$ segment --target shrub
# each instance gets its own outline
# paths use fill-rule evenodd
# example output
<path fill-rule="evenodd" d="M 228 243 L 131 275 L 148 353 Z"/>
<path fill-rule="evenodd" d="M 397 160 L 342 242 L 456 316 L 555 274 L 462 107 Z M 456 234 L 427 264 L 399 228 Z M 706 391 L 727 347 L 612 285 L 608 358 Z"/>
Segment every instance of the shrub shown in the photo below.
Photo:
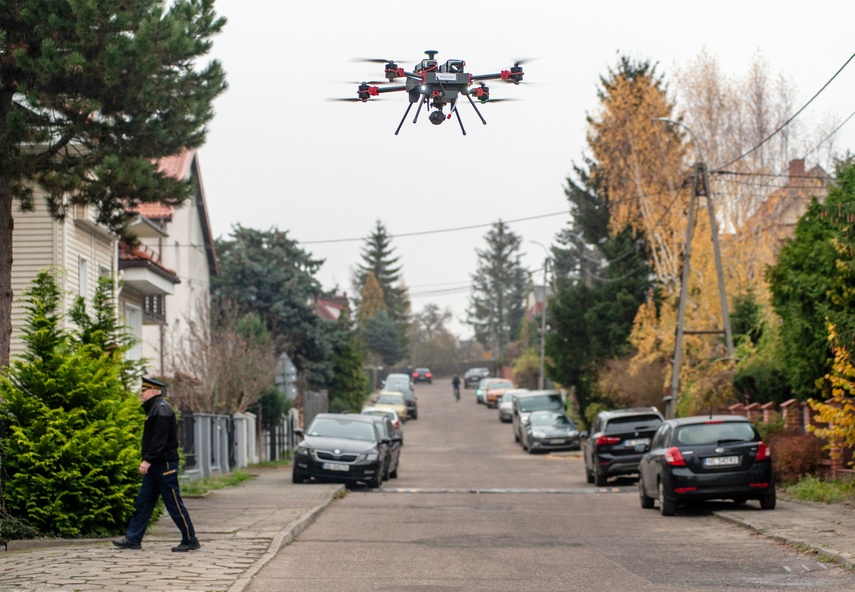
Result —
<path fill-rule="evenodd" d="M 768 442 L 772 452 L 776 479 L 781 483 L 786 484 L 797 483 L 804 475 L 813 475 L 821 459 L 822 445 L 814 435 L 794 432 L 784 432 L 772 435 Z"/>
<path fill-rule="evenodd" d="M 23 333 L 28 350 L 0 375 L 0 416 L 8 428 L 2 442 L 4 475 L 2 479 L 4 508 L 19 521 L 27 523 L 41 534 L 71 537 L 117 533 L 123 529 L 132 512 L 138 483 L 139 435 L 143 419 L 139 401 L 125 386 L 134 368 L 124 362 L 123 356 L 129 345 L 119 327 L 108 320 L 115 318 L 110 298 L 96 298 L 96 317 L 88 327 L 82 316 L 78 317 L 79 333 L 66 332 L 60 325 L 61 294 L 52 275 L 42 271 L 27 294 L 27 318 Z M 102 282 L 98 291 L 108 291 L 112 286 Z"/>

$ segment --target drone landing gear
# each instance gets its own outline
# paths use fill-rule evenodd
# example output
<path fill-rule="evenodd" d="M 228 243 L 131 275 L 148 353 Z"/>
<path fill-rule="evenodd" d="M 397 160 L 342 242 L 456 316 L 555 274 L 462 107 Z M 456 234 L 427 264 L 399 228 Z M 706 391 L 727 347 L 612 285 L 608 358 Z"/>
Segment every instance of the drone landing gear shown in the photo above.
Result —
<path fill-rule="evenodd" d="M 395 135 L 398 135 L 399 132 L 411 108 L 413 104 L 414 103 L 409 103 L 404 115 L 401 120 L 395 132 Z M 418 116 L 418 111 L 417 114 Z"/>

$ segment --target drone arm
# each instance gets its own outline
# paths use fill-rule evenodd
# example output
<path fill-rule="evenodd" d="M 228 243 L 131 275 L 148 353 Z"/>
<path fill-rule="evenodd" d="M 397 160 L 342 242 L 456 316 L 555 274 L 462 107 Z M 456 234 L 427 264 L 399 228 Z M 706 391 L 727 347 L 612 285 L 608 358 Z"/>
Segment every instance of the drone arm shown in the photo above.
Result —
<path fill-rule="evenodd" d="M 376 94 L 380 94 L 390 92 L 396 92 L 404 90 L 407 90 L 405 85 L 397 85 L 399 86 L 377 87 L 372 87 L 372 89 L 376 89 Z"/>
<path fill-rule="evenodd" d="M 492 80 L 496 80 L 500 79 L 510 83 L 518 84 L 522 79 L 524 74 L 521 68 L 517 67 L 511 70 L 504 70 L 499 73 L 478 75 L 471 75 L 471 81 Z M 514 71 L 518 69 L 520 71 Z"/>

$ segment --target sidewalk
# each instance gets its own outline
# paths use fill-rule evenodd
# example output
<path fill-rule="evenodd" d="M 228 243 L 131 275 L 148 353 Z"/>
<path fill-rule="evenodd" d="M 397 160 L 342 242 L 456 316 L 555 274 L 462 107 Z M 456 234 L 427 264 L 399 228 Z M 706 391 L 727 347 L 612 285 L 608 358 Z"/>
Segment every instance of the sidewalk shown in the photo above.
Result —
<path fill-rule="evenodd" d="M 174 554 L 170 549 L 180 541 L 179 532 L 166 513 L 147 532 L 140 551 L 116 549 L 108 540 L 65 541 L 51 546 L 43 542 L 11 541 L 5 554 L 0 547 L 0 590 L 14 592 L 70 591 L 75 590 L 121 592 L 154 591 L 242 591 L 256 572 L 307 527 L 344 487 L 333 484 L 291 484 L 291 471 L 286 468 L 253 468 L 251 472 L 258 476 L 236 487 L 214 491 L 203 497 L 184 497 L 202 547 L 199 551 Z"/>
<path fill-rule="evenodd" d="M 733 510 L 718 510 L 713 513 L 720 518 L 750 529 L 762 535 L 824 556 L 849 569 L 855 568 L 855 508 L 845 504 L 824 504 L 809 502 L 782 500 L 779 494 L 776 509 L 772 511 L 762 511 L 754 504 L 748 504 Z"/>

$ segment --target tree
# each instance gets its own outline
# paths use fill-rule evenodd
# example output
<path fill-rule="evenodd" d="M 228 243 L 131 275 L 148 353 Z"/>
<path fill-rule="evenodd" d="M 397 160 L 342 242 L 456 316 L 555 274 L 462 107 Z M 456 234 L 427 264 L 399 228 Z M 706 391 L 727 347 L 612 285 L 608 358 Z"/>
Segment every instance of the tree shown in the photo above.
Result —
<path fill-rule="evenodd" d="M 323 292 L 315 276 L 323 261 L 315 259 L 289 238 L 287 232 L 274 229 L 262 231 L 235 225 L 229 238 L 216 240 L 220 274 L 212 278 L 212 294 L 217 307 L 228 301 L 235 302 L 238 317 L 248 313 L 257 313 L 269 331 L 277 352 L 286 352 L 312 385 L 324 385 L 331 378 L 330 349 L 322 320 L 315 314 L 313 302 Z"/>
<path fill-rule="evenodd" d="M 353 412 L 359 412 L 369 392 L 367 376 L 363 369 L 363 358 L 360 354 L 356 341 L 356 336 L 350 326 L 350 320 L 343 314 L 336 323 L 335 327 L 332 350 L 332 357 L 333 373 L 328 392 L 330 400 L 330 410 L 334 412 L 348 411 Z"/>
<path fill-rule="evenodd" d="M 446 324 L 453 318 L 450 309 L 442 309 L 434 303 L 427 303 L 421 311 L 414 316 L 414 321 L 411 327 L 411 356 L 416 365 L 434 368 L 450 368 L 458 361 L 457 338 L 446 328 Z"/>
<path fill-rule="evenodd" d="M 826 322 L 837 325 L 837 338 L 844 349 L 851 350 L 854 339 L 855 299 L 852 292 L 855 244 L 851 221 L 855 203 L 855 165 L 850 164 L 838 170 L 838 184 L 831 188 L 824 204 L 813 201 L 805 214 L 797 223 L 794 238 L 783 247 L 777 264 L 769 268 L 766 275 L 772 295 L 772 305 L 780 318 L 781 346 L 785 372 L 794 396 L 803 400 L 818 396 L 821 389 L 816 382 L 832 370 L 833 355 L 829 347 Z"/>
<path fill-rule="evenodd" d="M 17 517 L 23 518 L 42 533 L 70 537 L 112 534 L 124 527 L 133 510 L 138 478 L 139 440 L 143 417 L 139 402 L 123 382 L 131 368 L 122 360 L 130 345 L 120 327 L 102 321 L 115 316 L 111 299 L 102 297 L 109 289 L 109 283 L 101 282 L 95 302 L 95 314 L 76 335 L 61 329 L 61 294 L 54 278 L 49 272 L 40 272 L 27 294 L 27 316 L 23 334 L 27 348 L 23 355 L 0 375 L 0 415 L 8 429 L 2 441 L 4 475 L 2 479 L 5 508 Z M 78 320 L 84 320 L 85 310 L 80 303 L 74 312 Z"/>
<path fill-rule="evenodd" d="M 62 218 L 70 206 L 90 204 L 96 208 L 99 222 L 122 235 L 136 205 L 150 201 L 178 205 L 186 199 L 191 187 L 157 171 L 155 159 L 203 144 L 212 112 L 212 101 L 225 89 L 224 72 L 216 60 L 201 66 L 201 59 L 211 47 L 211 38 L 223 28 L 225 20 L 214 15 L 213 0 L 174 0 L 166 9 L 162 0 L 117 3 L 101 0 L 82 2 L 23 0 L 0 6 L 0 231 L 0 368 L 9 364 L 12 299 L 11 280 L 14 200 L 23 212 L 34 210 L 37 193 L 42 195 L 53 217 Z"/>
<path fill-rule="evenodd" d="M 500 362 L 505 362 L 508 344 L 517 336 L 524 314 L 524 298 L 528 283 L 528 274 L 520 260 L 521 237 L 509 229 L 508 225 L 500 220 L 494 224 L 485 237 L 487 247 L 476 251 L 478 258 L 478 270 L 471 276 L 473 289 L 466 321 L 472 326 L 477 340 Z"/>
<path fill-rule="evenodd" d="M 407 329 L 409 324 L 410 306 L 407 290 L 403 287 L 399 262 L 399 257 L 395 256 L 388 231 L 381 221 L 377 219 L 375 227 L 366 239 L 361 251 L 361 260 L 354 281 L 355 292 L 361 295 L 368 288 L 366 284 L 372 275 L 379 287 L 387 316 L 395 326 L 398 342 L 397 349 L 403 358 L 408 347 L 407 338 Z M 362 326 L 364 320 L 376 316 L 362 310 L 364 305 L 361 299 L 356 303 L 359 311 L 358 318 Z M 370 286 L 371 294 L 376 294 L 375 288 Z M 386 353 L 391 352 L 391 348 L 385 348 Z M 372 308 L 379 310 L 377 306 L 372 304 Z"/>

